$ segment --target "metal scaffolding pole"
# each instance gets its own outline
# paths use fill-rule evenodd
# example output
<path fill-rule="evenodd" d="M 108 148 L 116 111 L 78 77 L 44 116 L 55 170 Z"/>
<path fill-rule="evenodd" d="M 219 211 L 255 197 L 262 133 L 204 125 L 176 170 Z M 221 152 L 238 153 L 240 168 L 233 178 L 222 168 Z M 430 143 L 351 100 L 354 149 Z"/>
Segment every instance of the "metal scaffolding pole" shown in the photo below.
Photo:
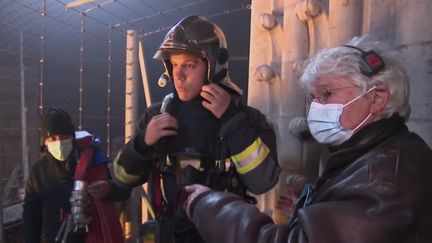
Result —
<path fill-rule="evenodd" d="M 133 137 L 138 117 L 138 70 L 139 66 L 138 59 L 138 32 L 135 30 L 128 30 L 126 36 L 126 73 L 125 96 L 125 144 Z M 130 200 L 130 227 L 126 227 L 125 231 L 131 230 L 133 232 L 125 232 L 126 235 L 131 235 L 131 242 L 138 242 L 139 236 L 139 228 L 141 224 L 141 197 L 138 186 L 132 192 Z"/>
<path fill-rule="evenodd" d="M 23 58 L 24 53 L 23 46 L 23 31 L 20 31 L 20 68 L 21 90 L 21 125 L 22 147 L 22 168 L 23 178 L 22 185 L 24 185 L 28 175 L 29 166 L 28 155 L 27 132 L 27 115 L 26 117 L 27 110 L 25 98 L 25 68 Z"/>

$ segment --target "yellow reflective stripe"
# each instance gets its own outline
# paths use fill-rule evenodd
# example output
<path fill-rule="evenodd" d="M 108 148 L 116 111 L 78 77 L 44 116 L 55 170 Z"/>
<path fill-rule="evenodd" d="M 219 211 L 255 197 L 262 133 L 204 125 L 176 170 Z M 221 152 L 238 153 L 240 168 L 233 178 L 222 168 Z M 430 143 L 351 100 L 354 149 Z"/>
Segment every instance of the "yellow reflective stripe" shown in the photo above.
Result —
<path fill-rule="evenodd" d="M 136 176 L 128 174 L 123 167 L 123 166 L 118 164 L 119 156 L 120 158 L 120 154 L 119 152 L 113 162 L 114 171 L 114 175 L 118 181 L 123 182 L 121 183 L 130 184 L 135 183 L 141 178 L 138 176 Z"/>
<path fill-rule="evenodd" d="M 237 155 L 231 156 L 231 158 L 235 165 L 239 174 L 244 174 L 254 169 L 265 160 L 270 151 L 268 147 L 262 142 L 261 138 L 258 137 L 256 140 L 243 151 Z"/>

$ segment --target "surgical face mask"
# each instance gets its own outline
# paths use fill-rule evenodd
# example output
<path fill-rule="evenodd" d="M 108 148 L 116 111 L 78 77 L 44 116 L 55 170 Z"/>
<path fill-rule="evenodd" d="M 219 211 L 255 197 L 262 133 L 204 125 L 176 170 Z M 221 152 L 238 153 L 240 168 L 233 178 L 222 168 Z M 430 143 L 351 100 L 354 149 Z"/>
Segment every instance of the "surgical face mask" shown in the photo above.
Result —
<path fill-rule="evenodd" d="M 339 145 L 350 139 L 356 130 L 362 126 L 370 117 L 372 115 L 371 113 L 358 125 L 353 129 L 348 129 L 343 127 L 340 123 L 340 118 L 343 112 L 343 108 L 349 105 L 362 97 L 376 88 L 374 86 L 365 93 L 357 97 L 345 104 L 323 104 L 315 102 L 312 102 L 310 108 L 307 120 L 310 131 L 312 135 L 319 143 L 328 145 L 332 146 Z"/>
<path fill-rule="evenodd" d="M 72 140 L 71 139 L 67 139 L 65 140 L 57 140 L 46 144 L 48 151 L 54 158 L 60 161 L 65 161 L 71 152 L 73 148 Z"/>

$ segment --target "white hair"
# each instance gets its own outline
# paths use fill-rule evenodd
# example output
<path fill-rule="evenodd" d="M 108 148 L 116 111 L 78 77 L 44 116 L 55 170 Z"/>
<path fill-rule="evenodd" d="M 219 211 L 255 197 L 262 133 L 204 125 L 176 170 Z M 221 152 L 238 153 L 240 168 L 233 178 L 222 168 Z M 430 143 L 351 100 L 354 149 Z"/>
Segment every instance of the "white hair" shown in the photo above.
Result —
<path fill-rule="evenodd" d="M 387 104 L 384 110 L 378 115 L 383 118 L 388 117 L 394 114 L 398 114 L 407 121 L 410 115 L 409 94 L 410 87 L 409 82 L 409 78 L 405 70 L 399 62 L 401 58 L 397 51 L 378 41 L 373 41 L 364 35 L 363 37 L 355 37 L 347 44 L 359 48 L 364 51 L 368 51 L 373 50 L 381 57 L 385 65 L 384 69 L 373 76 L 369 77 L 361 73 L 359 60 L 361 53 L 354 48 L 343 46 L 321 50 L 309 59 L 308 64 L 300 78 L 300 84 L 308 89 L 318 78 L 330 75 L 347 77 L 364 92 L 368 89 L 376 85 L 385 85 L 389 90 L 390 96 Z"/>

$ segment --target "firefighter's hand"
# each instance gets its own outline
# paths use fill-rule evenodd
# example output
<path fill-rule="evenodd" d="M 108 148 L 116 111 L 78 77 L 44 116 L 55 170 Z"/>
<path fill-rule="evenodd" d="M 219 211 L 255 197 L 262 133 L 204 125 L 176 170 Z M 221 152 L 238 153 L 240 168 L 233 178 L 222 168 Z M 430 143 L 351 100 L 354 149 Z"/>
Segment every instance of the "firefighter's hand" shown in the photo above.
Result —
<path fill-rule="evenodd" d="M 156 144 L 156 143 L 160 138 L 168 136 L 172 136 L 177 135 L 177 131 L 179 128 L 179 126 L 176 118 L 172 116 L 168 113 L 163 113 L 152 117 L 152 118 L 148 124 L 146 129 L 145 136 L 145 143 L 150 146 Z"/>
<path fill-rule="evenodd" d="M 190 207 L 193 200 L 197 198 L 196 197 L 202 193 L 210 190 L 211 189 L 207 187 L 202 185 L 197 184 L 193 184 L 195 185 L 185 186 L 182 191 L 180 202 L 181 202 L 185 210 L 188 217 L 191 218 L 192 214 L 191 216 Z"/>
<path fill-rule="evenodd" d="M 295 117 L 289 121 L 288 129 L 289 133 L 297 138 L 302 139 L 308 139 L 312 136 L 309 129 L 306 117 Z"/>
<path fill-rule="evenodd" d="M 284 194 L 279 196 L 277 200 L 275 208 L 279 218 L 283 218 L 285 220 L 280 220 L 283 221 L 278 223 L 280 223 L 287 222 L 290 217 L 292 216 L 294 209 L 299 197 L 299 194 L 292 189 L 288 189 Z"/>
<path fill-rule="evenodd" d="M 231 97 L 230 94 L 217 84 L 212 83 L 212 84 L 207 85 L 203 85 L 200 95 L 204 98 L 203 105 L 208 110 L 213 113 L 212 114 L 218 118 L 222 118 L 221 117 L 227 109 L 231 101 Z"/>
<path fill-rule="evenodd" d="M 111 188 L 110 184 L 106 181 L 100 180 L 102 181 L 96 181 L 91 183 L 87 188 L 88 193 L 92 196 L 92 198 L 99 200 L 104 198 L 110 194 L 111 192 Z"/>

